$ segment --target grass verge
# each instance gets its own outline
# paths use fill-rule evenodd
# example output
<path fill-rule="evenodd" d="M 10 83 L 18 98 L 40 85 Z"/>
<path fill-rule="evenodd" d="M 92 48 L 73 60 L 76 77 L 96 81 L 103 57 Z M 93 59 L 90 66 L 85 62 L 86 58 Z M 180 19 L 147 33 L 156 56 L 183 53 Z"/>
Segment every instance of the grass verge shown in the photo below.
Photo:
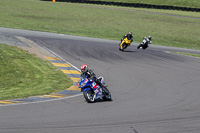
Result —
<path fill-rule="evenodd" d="M 162 45 L 188 48 L 195 49 L 200 49 L 200 19 L 199 19 L 187 18 L 183 16 L 194 17 L 198 17 L 200 18 L 200 14 L 195 12 L 174 11 L 166 10 L 165 11 L 159 10 L 134 8 L 130 8 L 111 6 L 101 6 L 82 4 L 75 4 L 64 2 L 49 2 L 37 0 L 5 0 L 0 3 L 1 18 L 0 25 L 2 27 L 7 27 L 23 29 L 42 31 L 53 32 L 58 33 L 92 37 L 108 39 L 119 40 L 121 39 L 123 35 L 132 30 L 135 42 L 141 43 L 143 37 L 146 36 L 151 35 L 153 39 L 153 44 L 157 44 Z M 180 16 L 173 16 L 178 14 Z"/>
<path fill-rule="evenodd" d="M 36 57 L 34 55 L 30 54 L 29 54 L 25 51 L 13 46 L 3 45 L 5 44 L 0 44 L 0 64 L 1 62 L 0 69 L 0 100 L 23 98 L 30 96 L 38 95 L 49 94 L 53 92 L 58 92 L 64 90 L 72 85 L 72 81 L 68 77 L 49 62 Z"/>
<path fill-rule="evenodd" d="M 196 57 L 200 57 L 200 55 L 198 54 L 187 53 L 181 52 L 170 52 L 172 53 L 184 55 Z"/>

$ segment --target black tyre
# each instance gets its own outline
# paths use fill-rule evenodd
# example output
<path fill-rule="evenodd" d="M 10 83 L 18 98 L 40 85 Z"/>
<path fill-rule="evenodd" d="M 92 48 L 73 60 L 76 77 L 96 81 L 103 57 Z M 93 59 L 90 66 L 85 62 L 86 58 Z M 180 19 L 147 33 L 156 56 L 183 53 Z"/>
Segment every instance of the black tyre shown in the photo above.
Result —
<path fill-rule="evenodd" d="M 121 44 L 120 42 L 119 44 L 119 50 L 122 51 L 123 47 L 123 43 L 122 46 L 122 50 L 120 46 Z"/>
<path fill-rule="evenodd" d="M 121 51 L 124 51 L 125 47 L 125 44 L 122 44 L 122 48 Z"/>
<path fill-rule="evenodd" d="M 95 99 L 94 98 L 94 93 L 93 92 L 88 90 L 89 91 L 84 91 L 83 94 L 84 97 L 88 103 L 93 103 Z"/>
<path fill-rule="evenodd" d="M 142 47 L 141 43 L 137 48 L 137 49 L 141 49 L 139 48 Z"/>
<path fill-rule="evenodd" d="M 143 47 L 144 51 L 148 46 L 148 44 L 145 44 Z"/>
<path fill-rule="evenodd" d="M 125 51 L 123 50 L 127 48 L 127 44 L 124 43 L 122 46 L 122 51 Z"/>
<path fill-rule="evenodd" d="M 146 46 L 144 46 L 143 49 L 144 50 L 148 47 Z"/>
<path fill-rule="evenodd" d="M 109 90 L 105 87 L 102 88 L 103 94 L 104 95 L 103 98 L 106 102 L 107 101 L 112 101 L 111 94 Z"/>

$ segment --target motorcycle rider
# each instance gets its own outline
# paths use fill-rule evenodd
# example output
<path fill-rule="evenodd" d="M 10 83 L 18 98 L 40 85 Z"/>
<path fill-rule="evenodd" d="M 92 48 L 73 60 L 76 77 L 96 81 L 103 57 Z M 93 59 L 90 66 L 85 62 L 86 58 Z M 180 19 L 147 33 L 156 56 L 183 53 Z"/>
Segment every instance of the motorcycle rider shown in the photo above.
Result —
<path fill-rule="evenodd" d="M 133 39 L 132 32 L 127 33 L 129 34 L 124 35 L 122 39 L 121 38 L 121 43 L 124 39 L 125 38 L 127 37 L 129 40 L 130 38 L 132 43 L 133 41 Z"/>
<path fill-rule="evenodd" d="M 129 46 L 131 45 L 129 44 L 133 42 L 133 39 L 132 32 L 129 32 L 129 33 L 123 36 L 123 38 L 122 38 L 120 43 L 119 44 L 120 48 L 119 49 L 120 51 L 124 51 L 123 50 Z M 121 45 L 122 41 L 126 38 L 131 41 L 127 46 L 126 44 L 126 47 L 122 50 L 122 43 Z"/>
<path fill-rule="evenodd" d="M 148 39 L 149 44 L 151 44 L 152 43 L 152 39 L 150 35 L 149 34 Z"/>
<path fill-rule="evenodd" d="M 94 82 L 98 84 L 96 85 L 99 85 L 102 89 L 103 87 L 103 86 L 101 82 L 100 82 L 98 78 L 96 78 L 96 76 L 94 72 L 90 69 L 88 69 L 88 65 L 87 64 L 83 64 L 81 67 L 81 77 L 86 77 L 88 79 L 93 79 L 91 80 L 96 81 Z"/>
<path fill-rule="evenodd" d="M 152 43 L 152 39 L 150 35 L 148 37 L 144 37 L 143 40 L 137 48 L 138 50 L 141 46 L 144 50 L 145 49 L 149 46 L 147 45 Z"/>

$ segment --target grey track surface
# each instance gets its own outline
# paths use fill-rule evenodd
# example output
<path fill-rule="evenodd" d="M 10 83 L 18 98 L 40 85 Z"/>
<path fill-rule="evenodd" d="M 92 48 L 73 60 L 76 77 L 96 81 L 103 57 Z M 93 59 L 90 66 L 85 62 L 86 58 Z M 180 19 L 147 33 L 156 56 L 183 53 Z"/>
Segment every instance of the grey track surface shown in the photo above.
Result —
<path fill-rule="evenodd" d="M 66 99 L 41 103 L 36 103 L 24 105 L 4 106 L 0 108 L 0 132 L 5 133 L 91 133 L 95 132 L 104 133 L 200 133 L 200 60 L 196 58 L 173 54 L 166 53 L 162 51 L 181 51 L 195 53 L 199 53 L 199 51 L 174 48 L 153 46 L 145 50 L 137 50 L 135 46 L 131 46 L 123 53 L 118 50 L 118 41 L 113 41 L 98 39 L 60 35 L 51 33 L 6 29 L 8 28 L 0 28 L 0 36 L 8 35 L 12 38 L 14 36 L 22 36 L 35 42 L 41 46 L 46 47 L 53 51 L 74 65 L 78 67 L 84 63 L 88 64 L 90 68 L 94 70 L 98 76 L 103 75 L 106 83 L 111 92 L 113 98 L 113 102 L 108 102 L 100 101 L 93 104 L 87 104 L 82 96 Z"/>

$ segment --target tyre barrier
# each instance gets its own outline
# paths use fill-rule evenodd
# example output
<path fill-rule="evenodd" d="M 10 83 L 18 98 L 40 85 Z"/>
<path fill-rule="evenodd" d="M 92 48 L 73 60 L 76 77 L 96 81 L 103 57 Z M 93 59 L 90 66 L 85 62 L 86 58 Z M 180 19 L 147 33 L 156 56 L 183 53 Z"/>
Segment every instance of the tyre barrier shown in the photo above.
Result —
<path fill-rule="evenodd" d="M 159 9 L 174 10 L 189 11 L 196 12 L 200 12 L 200 8 L 196 8 L 184 7 L 171 6 L 165 5 L 154 5 L 150 4 L 134 3 L 130 3 L 118 2 L 114 2 L 100 1 L 84 0 L 55 0 L 58 2 L 64 2 L 79 3 L 93 4 L 104 5 L 111 5 L 120 6 L 131 7 L 144 8 Z M 53 1 L 51 0 L 40 0 L 43 1 Z"/>

